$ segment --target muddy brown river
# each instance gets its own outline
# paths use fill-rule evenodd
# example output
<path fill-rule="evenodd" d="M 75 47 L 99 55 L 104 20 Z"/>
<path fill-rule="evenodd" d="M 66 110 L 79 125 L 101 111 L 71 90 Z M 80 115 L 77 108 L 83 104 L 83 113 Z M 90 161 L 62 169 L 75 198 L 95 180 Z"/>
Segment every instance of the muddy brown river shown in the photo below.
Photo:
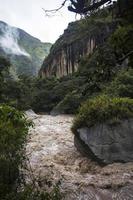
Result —
<path fill-rule="evenodd" d="M 26 149 L 27 155 L 29 159 L 30 165 L 35 176 L 40 178 L 42 185 L 46 177 L 51 180 L 53 184 L 60 181 L 60 190 L 62 194 L 64 200 L 126 200 L 133 200 L 133 163 L 128 163 L 124 164 L 118 163 L 102 167 L 80 154 L 74 146 L 73 139 L 73 135 L 71 129 L 73 118 L 72 116 L 64 115 L 58 116 L 42 115 L 38 115 L 32 112 L 33 111 L 28 111 L 27 114 L 28 118 L 33 120 L 35 127 L 30 129 L 28 141 Z"/>

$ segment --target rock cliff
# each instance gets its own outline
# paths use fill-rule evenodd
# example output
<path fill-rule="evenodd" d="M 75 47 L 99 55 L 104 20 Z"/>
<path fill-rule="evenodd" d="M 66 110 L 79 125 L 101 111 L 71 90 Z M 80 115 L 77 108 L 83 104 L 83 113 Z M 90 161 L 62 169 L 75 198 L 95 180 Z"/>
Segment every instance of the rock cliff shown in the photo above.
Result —
<path fill-rule="evenodd" d="M 92 54 L 92 53 L 97 46 L 103 44 L 112 32 L 114 29 L 114 23 L 111 21 L 107 21 L 101 18 L 102 19 L 88 17 L 88 19 L 83 19 L 69 24 L 68 28 L 64 31 L 64 33 L 55 43 L 52 47 L 50 53 L 46 59 L 44 60 L 43 64 L 39 73 L 40 77 L 47 77 L 51 76 L 62 77 L 77 71 L 79 63 L 82 57 Z"/>

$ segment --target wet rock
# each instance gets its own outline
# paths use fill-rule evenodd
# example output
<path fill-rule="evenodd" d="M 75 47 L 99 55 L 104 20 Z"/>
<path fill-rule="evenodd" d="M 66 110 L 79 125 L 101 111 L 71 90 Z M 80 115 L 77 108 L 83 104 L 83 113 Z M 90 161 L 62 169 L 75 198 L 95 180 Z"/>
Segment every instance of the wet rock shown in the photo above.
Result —
<path fill-rule="evenodd" d="M 103 163 L 107 164 L 117 162 L 128 162 L 133 161 L 133 119 L 129 119 L 131 120 L 125 120 L 119 123 L 114 125 L 112 124 L 101 124 L 88 128 L 87 127 L 81 128 L 77 130 L 77 135 L 75 135 L 75 145 L 79 151 L 87 155 L 93 159 L 98 161 L 99 163 Z"/>

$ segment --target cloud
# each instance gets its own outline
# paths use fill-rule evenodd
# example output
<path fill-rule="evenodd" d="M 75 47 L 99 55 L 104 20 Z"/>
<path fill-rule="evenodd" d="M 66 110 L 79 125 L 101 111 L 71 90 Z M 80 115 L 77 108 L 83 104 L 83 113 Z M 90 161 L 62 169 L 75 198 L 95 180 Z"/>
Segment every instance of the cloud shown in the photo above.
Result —
<path fill-rule="evenodd" d="M 63 32 L 63 31 L 67 26 L 69 22 L 75 20 L 75 16 L 74 14 L 67 11 L 67 8 L 63 8 L 63 9 L 57 16 L 50 18 L 46 17 L 44 12 L 42 9 L 42 7 L 46 9 L 52 9 L 57 7 L 61 4 L 63 0 L 25 0 L 21 1 L 15 0 L 0 0 L 0 6 L 1 4 L 0 11 L 0 20 L 3 20 L 13 26 L 15 26 L 23 29 L 32 35 L 46 42 L 54 42 Z"/>
<path fill-rule="evenodd" d="M 29 57 L 31 56 L 23 49 L 19 46 L 18 41 L 19 37 L 19 33 L 18 33 L 17 29 L 11 27 L 4 24 L 1 24 L 0 29 L 2 33 L 1 37 L 0 38 L 0 44 L 4 51 L 8 54 L 23 55 Z"/>

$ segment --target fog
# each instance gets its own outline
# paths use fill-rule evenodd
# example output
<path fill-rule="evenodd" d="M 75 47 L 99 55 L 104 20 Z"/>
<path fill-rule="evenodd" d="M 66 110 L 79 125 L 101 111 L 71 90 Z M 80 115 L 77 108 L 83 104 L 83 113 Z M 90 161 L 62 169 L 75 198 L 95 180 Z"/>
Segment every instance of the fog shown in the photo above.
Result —
<path fill-rule="evenodd" d="M 20 47 L 18 43 L 19 37 L 19 33 L 16 28 L 11 27 L 4 24 L 1 24 L 0 31 L 1 29 L 2 35 L 0 37 L 0 44 L 3 49 L 4 50 L 6 54 L 22 55 L 29 57 L 31 56 L 24 50 L 24 49 Z"/>

